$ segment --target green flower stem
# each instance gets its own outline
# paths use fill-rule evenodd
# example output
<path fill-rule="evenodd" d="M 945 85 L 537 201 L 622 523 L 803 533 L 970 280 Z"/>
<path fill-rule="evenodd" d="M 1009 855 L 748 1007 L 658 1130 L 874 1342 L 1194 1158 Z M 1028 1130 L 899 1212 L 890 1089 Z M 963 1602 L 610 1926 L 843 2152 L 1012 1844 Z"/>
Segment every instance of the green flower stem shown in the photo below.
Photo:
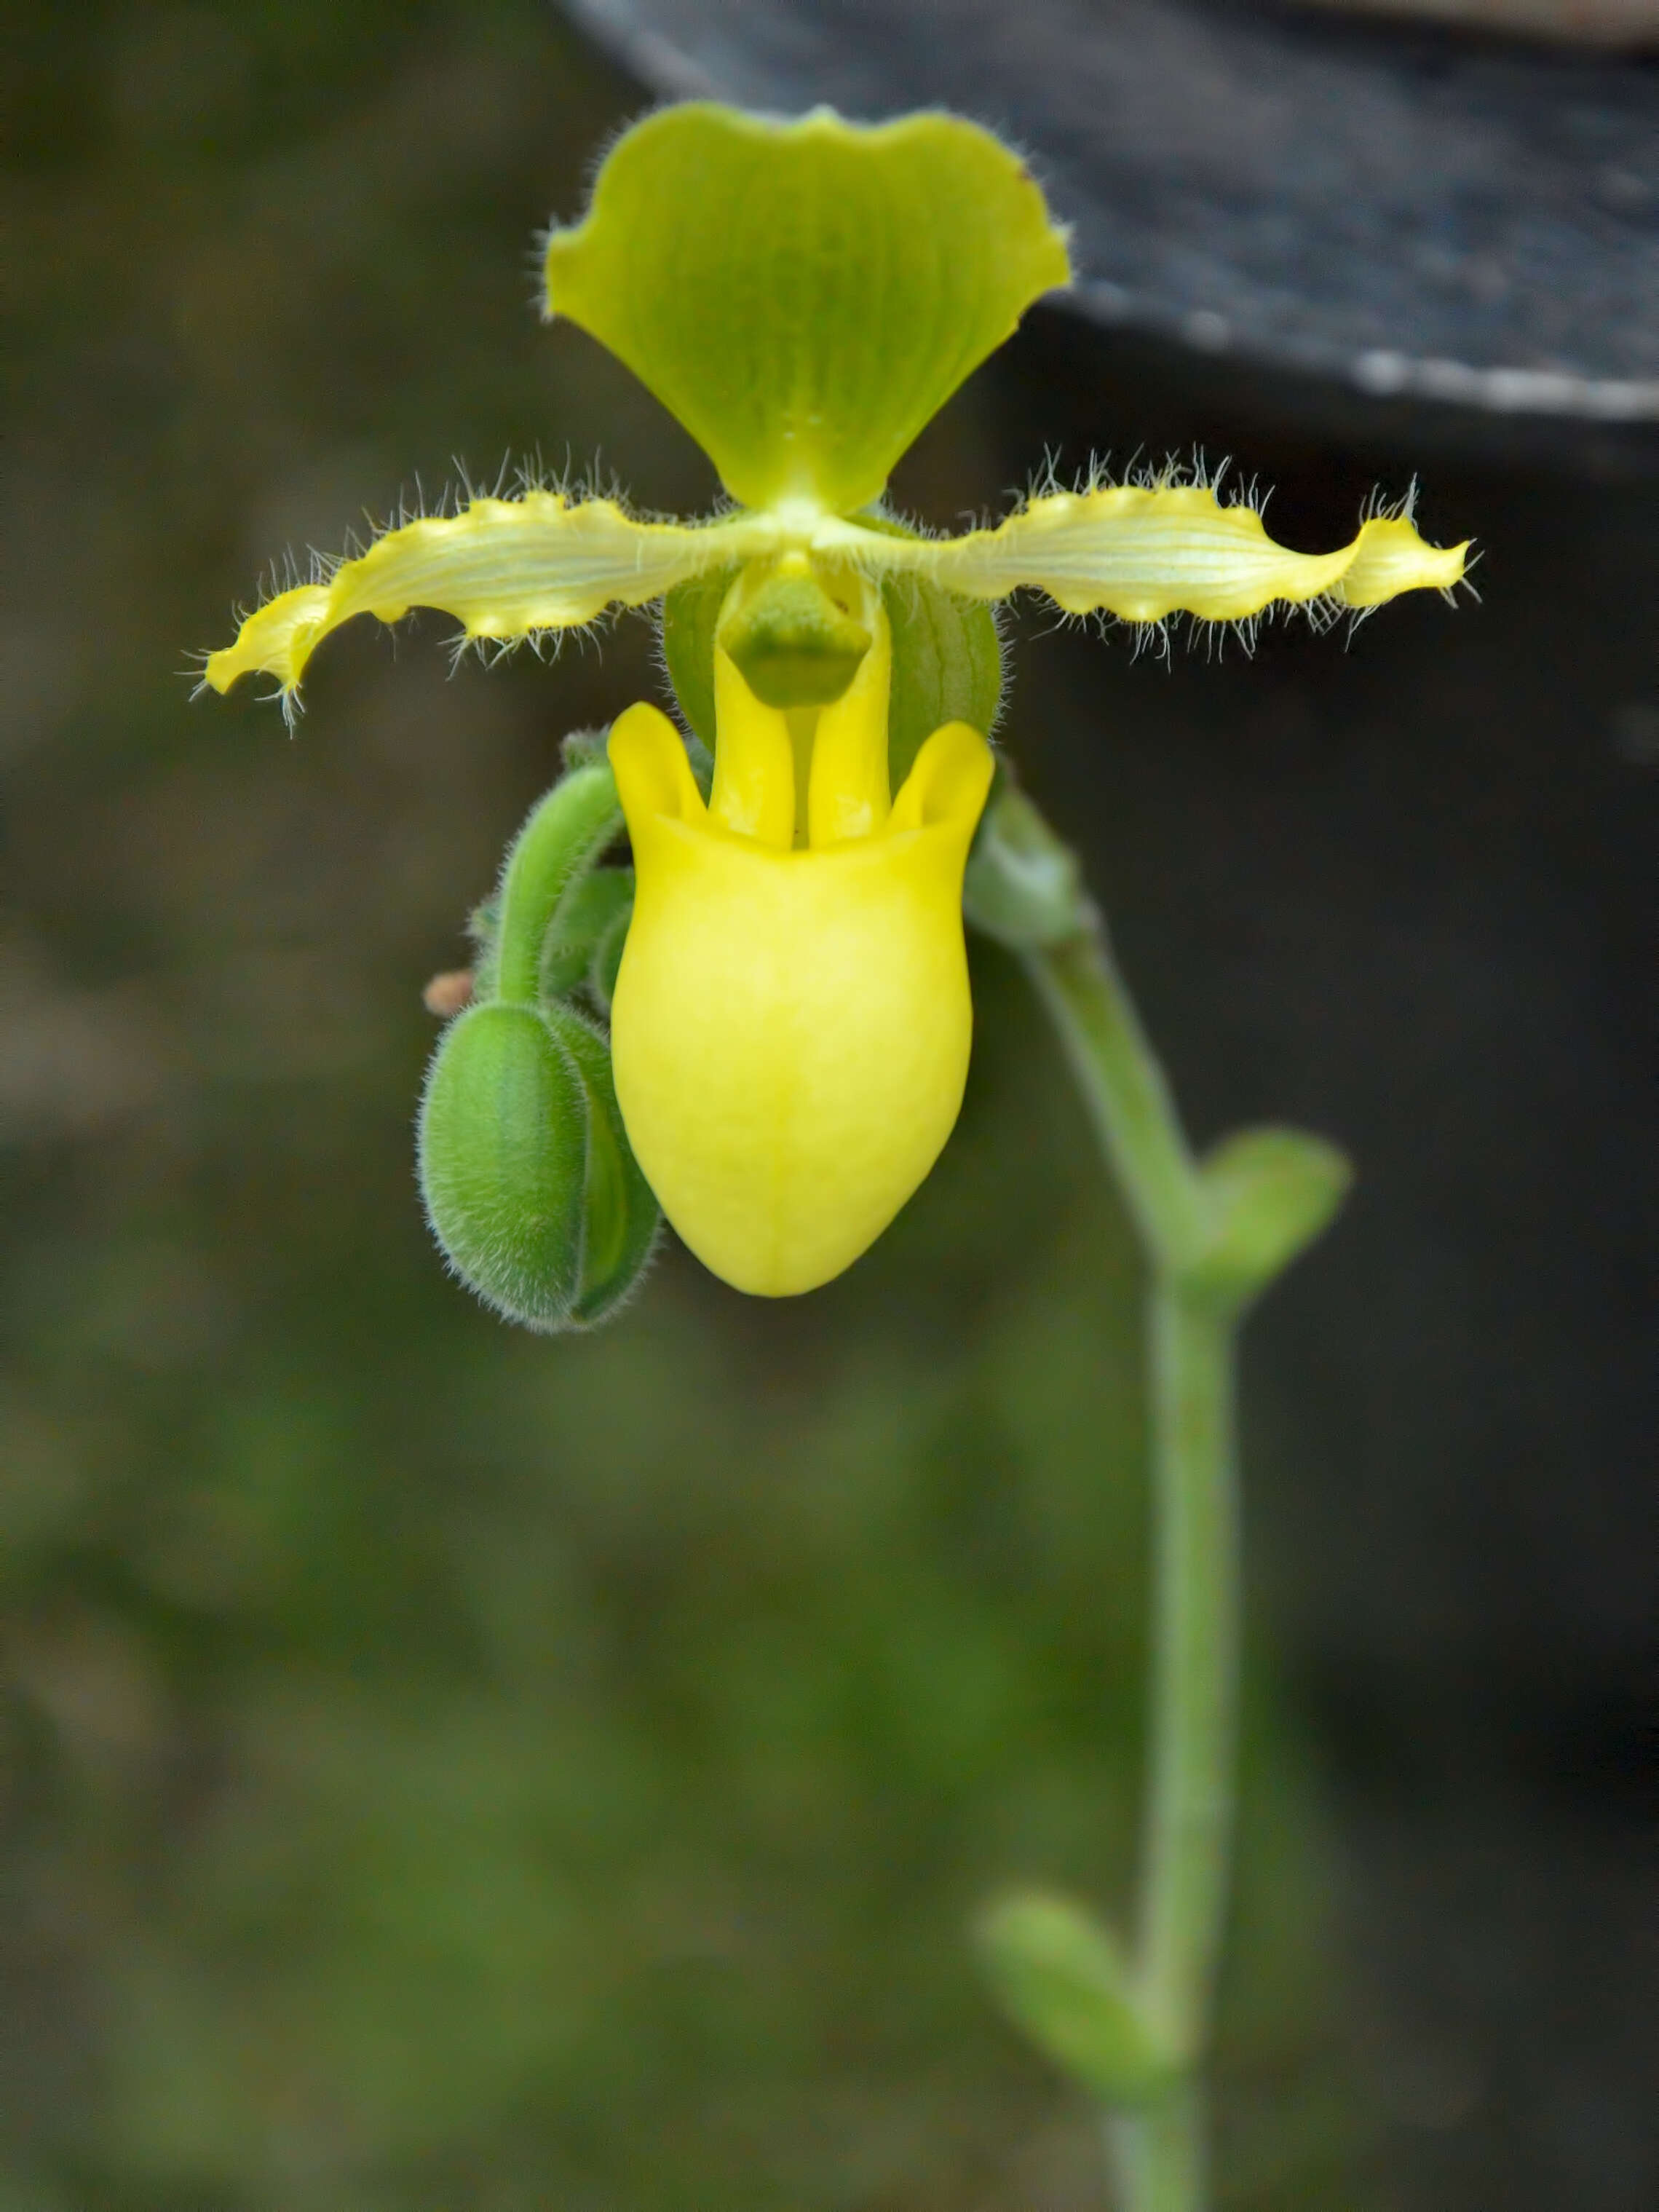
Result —
<path fill-rule="evenodd" d="M 1011 2018 L 1103 2108 L 1125 2212 L 1202 2212 L 1207 2198 L 1202 2083 L 1226 1900 L 1233 1805 L 1238 1627 L 1238 1548 L 1232 1384 L 1236 1333 L 1244 1310 L 1335 1215 L 1351 1177 L 1342 1154 L 1318 1139 L 1277 1125 L 1238 1131 L 1200 1162 L 1189 1150 L 1164 1078 L 1115 967 L 1101 920 L 1084 890 L 1080 865 L 1012 781 L 1006 777 L 982 823 L 964 881 L 964 911 L 974 927 L 1018 955 L 1054 1025 L 1100 1144 L 1139 1234 L 1148 1267 L 1148 1415 L 1153 1488 L 1154 1559 L 1148 1765 L 1139 1905 L 1129 1955 L 1111 1925 L 1079 1902 L 1043 1890 L 1014 1890 L 981 1915 L 976 1931 L 984 1970 Z"/>
<path fill-rule="evenodd" d="M 561 900 L 620 830 L 622 818 L 613 776 L 607 763 L 598 761 L 573 766 L 532 812 L 509 851 L 501 878 L 494 994 L 512 1004 L 534 1004 L 538 997 L 544 945 Z"/>
<path fill-rule="evenodd" d="M 1207 2201 L 1206 2140 L 1202 2090 L 1195 2080 L 1183 2085 L 1162 2103 L 1139 2113 L 1111 2115 L 1107 2123 L 1108 2142 L 1123 2204 L 1137 2212 L 1142 2208 L 1157 2208 L 1157 2212 L 1197 2212 Z"/>
<path fill-rule="evenodd" d="M 1238 1524 L 1233 1426 L 1234 1326 L 1231 1318 L 1185 1291 L 1179 1281 L 1159 1283 L 1152 1294 L 1150 1320 L 1155 1513 L 1154 1636 L 1142 1905 L 1137 1959 L 1146 2002 L 1174 2051 L 1196 2062 L 1206 2040 L 1225 1905 L 1233 1812 L 1235 1714 L 1238 1638 Z"/>
<path fill-rule="evenodd" d="M 1140 1234 L 1151 1272 L 1148 1351 L 1155 1559 L 1148 1782 L 1133 1977 L 1146 2018 L 1182 2069 L 1177 2087 L 1152 2105 L 1114 2114 L 1109 2129 L 1125 2201 L 1131 2212 L 1196 2212 L 1205 2201 L 1202 2108 L 1196 2075 L 1205 2051 L 1225 1902 L 1234 1793 L 1234 1716 L 1237 1662 L 1237 1528 L 1232 1434 L 1233 1310 L 1196 1279 L 1206 1218 L 1206 1193 L 1161 1071 L 1110 957 L 1103 930 L 1091 913 L 1076 934 L 1023 955 L 1026 969 L 1057 1030 L 1104 1152 Z"/>
<path fill-rule="evenodd" d="M 1055 1026 L 1103 1149 L 1122 1191 L 1151 1261 L 1160 1272 L 1175 1273 L 1194 1248 L 1201 1230 L 1202 1197 L 1196 1170 L 1164 1075 L 1113 963 L 1100 919 L 1084 904 L 1085 927 L 1060 941 L 1024 954 L 1025 969 Z"/>

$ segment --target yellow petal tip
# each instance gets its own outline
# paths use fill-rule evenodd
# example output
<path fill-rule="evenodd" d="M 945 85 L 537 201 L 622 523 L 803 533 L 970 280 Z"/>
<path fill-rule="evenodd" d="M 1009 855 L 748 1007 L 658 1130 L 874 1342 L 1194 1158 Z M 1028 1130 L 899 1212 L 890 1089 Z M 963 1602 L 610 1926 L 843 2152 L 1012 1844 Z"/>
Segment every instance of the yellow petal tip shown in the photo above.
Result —
<path fill-rule="evenodd" d="M 1364 524 L 1352 550 L 1352 556 L 1337 589 L 1343 604 L 1358 610 L 1379 605 L 1403 592 L 1420 588 L 1449 590 L 1463 579 L 1470 540 L 1443 550 L 1425 543 L 1408 516 L 1375 517 Z"/>
<path fill-rule="evenodd" d="M 277 595 L 243 622 L 234 644 L 211 654 L 204 665 L 204 681 L 222 695 L 245 673 L 266 673 L 277 677 L 285 692 L 295 687 L 317 635 L 326 620 L 330 594 L 326 586 L 300 586 Z"/>
<path fill-rule="evenodd" d="M 922 745 L 893 805 L 890 827 L 895 830 L 953 824 L 962 831 L 965 846 L 977 824 L 995 769 L 990 746 L 982 734 L 966 722 L 956 721 L 936 729 Z"/>
<path fill-rule="evenodd" d="M 704 814 L 703 802 L 690 770 L 684 741 L 668 717 L 647 702 L 636 702 L 623 712 L 612 726 L 606 747 L 630 836 L 637 842 L 657 817 L 696 821 Z"/>

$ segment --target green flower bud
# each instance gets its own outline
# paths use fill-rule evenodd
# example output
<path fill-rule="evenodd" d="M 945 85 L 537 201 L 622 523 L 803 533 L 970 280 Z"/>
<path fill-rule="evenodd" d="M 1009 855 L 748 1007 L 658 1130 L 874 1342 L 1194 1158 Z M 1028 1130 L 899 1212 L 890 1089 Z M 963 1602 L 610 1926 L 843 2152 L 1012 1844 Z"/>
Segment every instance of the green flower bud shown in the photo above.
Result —
<path fill-rule="evenodd" d="M 470 1008 L 447 1028 L 433 1058 L 418 1121 L 418 1160 L 422 1194 L 433 1231 L 454 1271 L 480 1297 L 509 1319 L 543 1332 L 593 1325 L 614 1310 L 638 1282 L 655 1239 L 659 1212 L 628 1147 L 617 1110 L 606 1039 L 571 1009 L 495 1003 Z"/>
<path fill-rule="evenodd" d="M 580 1286 L 567 1327 L 592 1328 L 610 1318 L 626 1304 L 642 1280 L 662 1228 L 660 1209 L 639 1167 L 627 1138 L 615 1091 L 610 1042 L 604 1031 L 571 1009 L 549 1006 L 542 1015 L 570 1055 L 584 1085 L 588 1111 Z"/>
<path fill-rule="evenodd" d="M 580 1288 L 583 1210 L 586 1180 L 586 1101 L 574 1065 L 536 1009 L 496 1004 L 470 1008 L 444 1033 L 430 1066 L 418 1123 L 417 1157 L 422 1195 L 432 1231 L 453 1269 L 479 1297 L 508 1318 L 536 1329 L 552 1330 L 567 1326 Z"/>
<path fill-rule="evenodd" d="M 508 1318 L 543 1332 L 592 1326 L 615 1311 L 641 1280 L 659 1231 L 661 1215 L 629 1146 L 616 1099 L 607 1036 L 566 1000 L 582 988 L 606 1008 L 634 900 L 633 871 L 594 866 L 622 823 L 614 778 L 599 744 L 579 735 L 565 746 L 568 773 L 537 805 L 508 851 L 496 897 L 472 918 L 479 948 L 474 1003 L 447 1028 L 434 1054 L 418 1121 L 420 1187 L 434 1234 L 454 1270 L 481 1298 Z"/>

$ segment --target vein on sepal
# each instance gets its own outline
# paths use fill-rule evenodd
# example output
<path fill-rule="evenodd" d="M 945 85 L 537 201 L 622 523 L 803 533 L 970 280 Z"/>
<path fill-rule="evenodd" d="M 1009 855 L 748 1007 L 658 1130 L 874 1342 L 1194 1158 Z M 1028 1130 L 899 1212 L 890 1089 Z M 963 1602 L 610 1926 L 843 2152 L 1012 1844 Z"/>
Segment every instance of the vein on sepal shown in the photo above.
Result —
<path fill-rule="evenodd" d="M 588 623 L 608 609 L 644 605 L 703 568 L 732 558 L 726 522 L 697 526 L 636 520 L 612 498 L 574 498 L 563 491 L 529 489 L 518 497 L 473 496 L 452 514 L 420 516 L 384 533 L 360 556 L 342 561 L 325 578 L 281 592 L 244 621 L 234 643 L 208 656 L 203 680 L 222 693 L 246 673 L 275 676 L 285 697 L 295 690 L 313 652 L 332 630 L 360 613 L 392 624 L 417 605 L 450 613 L 463 624 L 462 641 L 511 641 Z"/>

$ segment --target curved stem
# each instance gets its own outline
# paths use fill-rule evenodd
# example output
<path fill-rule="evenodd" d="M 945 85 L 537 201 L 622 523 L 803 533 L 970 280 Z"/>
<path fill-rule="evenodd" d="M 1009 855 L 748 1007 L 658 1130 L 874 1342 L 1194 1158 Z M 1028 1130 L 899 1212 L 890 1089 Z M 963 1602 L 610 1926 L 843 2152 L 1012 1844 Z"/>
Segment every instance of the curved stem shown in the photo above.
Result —
<path fill-rule="evenodd" d="M 495 995 L 510 1003 L 533 1004 L 538 995 L 544 946 L 552 918 L 564 894 L 620 830 L 622 819 L 614 777 L 606 763 L 572 768 L 534 808 L 506 856 L 501 884 Z"/>
<path fill-rule="evenodd" d="M 1181 2085 L 1155 2106 L 1112 2115 L 1108 2129 L 1127 2212 L 1201 2212 L 1206 2198 L 1200 2069 L 1206 2043 L 1225 1905 L 1234 1792 L 1234 1716 L 1237 1662 L 1237 1535 L 1232 1422 L 1233 1313 L 1200 1287 L 1194 1267 L 1205 1218 L 1204 1189 L 1164 1079 L 1114 964 L 1099 921 L 1091 914 L 1073 936 L 1023 954 L 1028 974 L 1054 1023 L 1103 1148 L 1139 1233 L 1149 1266 L 1148 1380 L 1153 1495 L 1152 1654 L 1146 1794 L 1134 1965 L 1141 2003 L 1184 2067 Z"/>
<path fill-rule="evenodd" d="M 1100 918 L 1086 908 L 1086 925 L 1073 935 L 1022 955 L 1027 973 L 1054 1024 L 1090 1118 L 1154 1268 L 1164 1273 L 1178 1268 L 1198 1232 L 1200 1209 L 1196 1171 L 1164 1077 L 1113 962 Z"/>

